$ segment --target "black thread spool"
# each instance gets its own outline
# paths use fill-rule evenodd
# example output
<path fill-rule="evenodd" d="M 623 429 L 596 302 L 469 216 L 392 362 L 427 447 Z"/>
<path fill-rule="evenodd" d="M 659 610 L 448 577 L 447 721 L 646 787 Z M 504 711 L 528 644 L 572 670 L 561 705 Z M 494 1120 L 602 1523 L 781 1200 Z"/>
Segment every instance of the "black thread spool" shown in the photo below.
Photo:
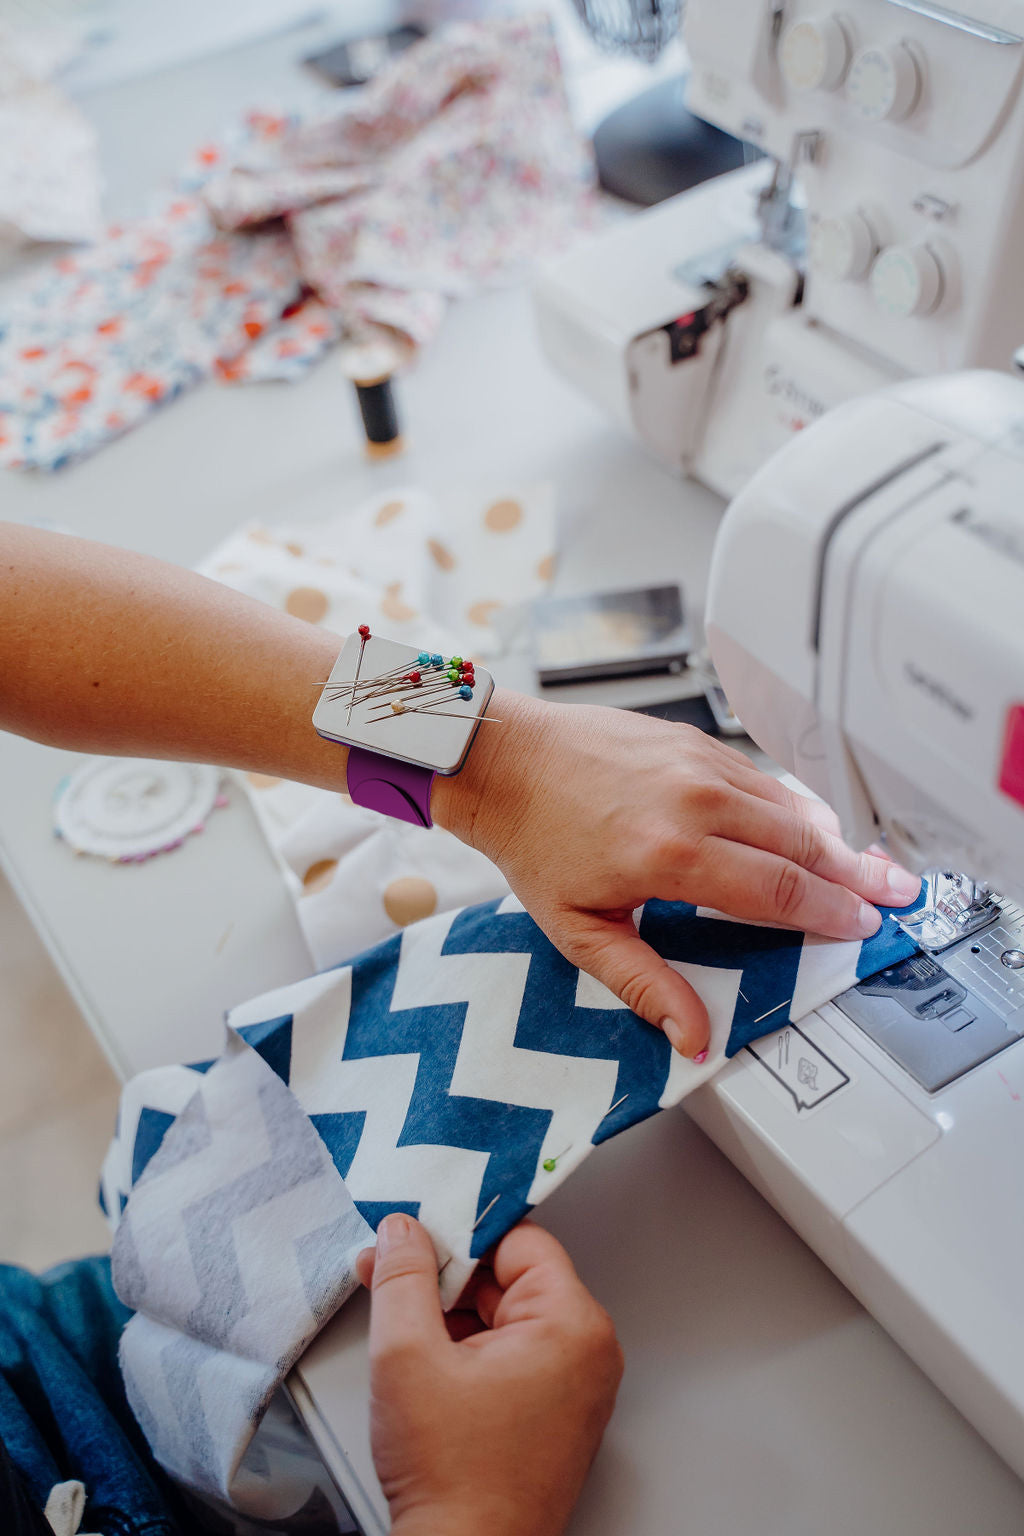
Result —
<path fill-rule="evenodd" d="M 400 429 L 392 384 L 395 361 L 389 349 L 381 344 L 349 349 L 343 360 L 344 371 L 354 384 L 366 438 L 365 451 L 370 459 L 379 459 L 390 457 L 403 451 L 404 444 Z"/>

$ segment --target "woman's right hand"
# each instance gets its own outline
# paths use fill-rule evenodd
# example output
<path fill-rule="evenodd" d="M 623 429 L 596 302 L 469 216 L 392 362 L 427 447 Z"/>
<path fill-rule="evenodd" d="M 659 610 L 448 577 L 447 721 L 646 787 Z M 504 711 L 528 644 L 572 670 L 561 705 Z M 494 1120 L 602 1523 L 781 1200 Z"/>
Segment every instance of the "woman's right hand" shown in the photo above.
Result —
<path fill-rule="evenodd" d="M 496 1247 L 491 1267 L 478 1269 L 457 1311 L 444 1316 L 439 1298 L 435 1252 L 427 1232 L 412 1217 L 389 1215 L 378 1229 L 376 1248 L 359 1255 L 359 1276 L 371 1289 L 371 1433 L 374 1462 L 391 1511 L 394 1536 L 561 1536 L 611 1414 L 624 1366 L 610 1317 L 584 1287 L 563 1247 L 547 1231 L 528 1222 L 519 1223 Z"/>

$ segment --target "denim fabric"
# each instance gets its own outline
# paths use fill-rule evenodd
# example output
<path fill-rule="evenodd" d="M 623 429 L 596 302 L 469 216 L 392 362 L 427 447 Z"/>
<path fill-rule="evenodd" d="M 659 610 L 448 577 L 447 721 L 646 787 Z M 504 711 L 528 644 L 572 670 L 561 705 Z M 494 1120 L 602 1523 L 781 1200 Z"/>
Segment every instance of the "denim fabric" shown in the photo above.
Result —
<path fill-rule="evenodd" d="M 109 1536 L 187 1536 L 196 1530 L 195 1517 L 186 1515 L 178 1495 L 154 1462 L 127 1403 L 117 1360 L 118 1337 L 131 1314 L 117 1299 L 111 1285 L 108 1259 L 89 1258 L 60 1266 L 38 1277 L 16 1267 L 0 1265 L 0 1436 L 33 1501 L 42 1509 L 54 1484 L 75 1478 L 83 1483 L 89 1500 L 81 1529 Z"/>
<path fill-rule="evenodd" d="M 29 1494 L 23 1478 L 11 1461 L 0 1439 L 0 1509 L 4 1517 L 4 1536 L 52 1536 L 51 1527 Z"/>

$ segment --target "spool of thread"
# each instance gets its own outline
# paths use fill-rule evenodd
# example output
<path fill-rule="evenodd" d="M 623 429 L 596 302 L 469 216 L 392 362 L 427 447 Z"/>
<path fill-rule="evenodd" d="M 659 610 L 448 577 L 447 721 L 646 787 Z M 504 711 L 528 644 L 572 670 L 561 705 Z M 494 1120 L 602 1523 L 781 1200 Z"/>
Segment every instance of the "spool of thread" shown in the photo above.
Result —
<path fill-rule="evenodd" d="M 366 438 L 365 451 L 371 459 L 387 458 L 403 451 L 404 445 L 399 425 L 392 382 L 396 361 L 394 354 L 384 343 L 347 347 L 343 353 L 343 370 L 354 385 Z"/>

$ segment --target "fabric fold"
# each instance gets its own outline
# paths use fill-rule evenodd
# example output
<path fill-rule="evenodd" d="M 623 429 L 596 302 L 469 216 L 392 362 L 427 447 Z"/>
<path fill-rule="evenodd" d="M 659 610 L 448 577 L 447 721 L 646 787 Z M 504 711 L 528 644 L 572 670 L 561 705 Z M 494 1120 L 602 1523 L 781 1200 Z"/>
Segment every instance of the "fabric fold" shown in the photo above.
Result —
<path fill-rule="evenodd" d="M 129 1401 L 161 1465 L 186 1485 L 253 1515 L 242 1461 L 273 1394 L 306 1345 L 355 1287 L 354 1256 L 374 1239 L 316 1131 L 278 1074 L 231 1029 L 223 1056 L 198 1077 L 195 1090 L 140 1170 L 133 1156 L 135 1186 L 116 1227 L 111 1268 L 119 1298 L 136 1313 L 121 1336 L 120 1359 Z"/>

